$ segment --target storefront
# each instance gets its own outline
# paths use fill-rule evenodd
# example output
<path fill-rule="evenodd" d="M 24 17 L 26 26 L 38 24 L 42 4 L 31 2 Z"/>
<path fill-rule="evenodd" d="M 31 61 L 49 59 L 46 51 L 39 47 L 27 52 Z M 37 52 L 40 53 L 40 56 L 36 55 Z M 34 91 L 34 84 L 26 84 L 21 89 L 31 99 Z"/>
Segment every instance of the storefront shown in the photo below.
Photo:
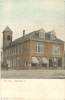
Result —
<path fill-rule="evenodd" d="M 42 67 L 48 68 L 49 62 L 47 58 L 43 57 L 42 59 L 41 57 L 41 63 Z"/>
<path fill-rule="evenodd" d="M 39 66 L 39 64 L 40 64 L 38 59 L 36 58 L 38 57 L 32 57 L 32 63 L 31 61 L 32 67 Z"/>
<path fill-rule="evenodd" d="M 62 58 L 49 58 L 49 68 L 57 69 L 58 68 L 62 68 Z"/>

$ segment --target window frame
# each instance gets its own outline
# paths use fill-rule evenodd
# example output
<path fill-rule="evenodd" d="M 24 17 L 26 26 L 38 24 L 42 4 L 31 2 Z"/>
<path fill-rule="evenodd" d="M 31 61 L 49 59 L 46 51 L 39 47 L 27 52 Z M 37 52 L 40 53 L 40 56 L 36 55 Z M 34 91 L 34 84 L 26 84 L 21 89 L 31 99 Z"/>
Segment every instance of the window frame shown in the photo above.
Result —
<path fill-rule="evenodd" d="M 43 43 L 37 42 L 36 47 L 36 53 L 43 53 L 44 52 L 44 48 Z"/>
<path fill-rule="evenodd" d="M 56 45 L 58 44 L 52 46 L 52 55 L 56 56 L 60 56 L 61 54 L 60 45 Z"/>

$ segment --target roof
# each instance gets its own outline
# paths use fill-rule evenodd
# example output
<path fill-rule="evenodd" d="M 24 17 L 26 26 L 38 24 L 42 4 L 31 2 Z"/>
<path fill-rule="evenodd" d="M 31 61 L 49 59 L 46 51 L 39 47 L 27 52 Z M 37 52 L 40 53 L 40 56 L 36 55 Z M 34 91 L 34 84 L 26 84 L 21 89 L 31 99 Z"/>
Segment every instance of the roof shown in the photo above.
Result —
<path fill-rule="evenodd" d="M 55 41 L 62 43 L 64 43 L 64 41 L 58 38 L 56 38 Z"/>
<path fill-rule="evenodd" d="M 23 37 L 23 36 L 13 41 L 11 45 L 15 45 L 19 43 L 21 43 L 27 40 L 32 39 L 34 38 L 32 38 L 36 32 L 40 32 L 45 33 L 45 30 L 41 28 L 42 29 L 37 30 L 27 34 Z"/>
<path fill-rule="evenodd" d="M 43 33 L 47 34 L 51 34 L 52 31 L 48 32 L 45 32 L 44 29 L 41 29 L 37 30 L 27 34 L 26 35 L 19 38 L 11 42 L 13 43 L 9 44 L 11 45 L 7 47 L 10 47 L 16 45 L 28 40 L 35 40 L 36 39 L 37 40 L 37 38 L 36 38 L 35 37 L 35 33 L 40 32 L 42 32 L 43 35 Z M 57 43 L 55 42 L 60 43 L 64 43 L 64 41 L 62 41 L 62 40 L 57 38 L 56 36 L 54 40 L 49 40 L 49 41 L 53 42 Z M 39 40 L 46 41 L 48 40 L 41 39 L 38 38 L 38 41 Z M 6 30 L 10 30 L 10 28 L 8 27 L 6 27 Z"/>
<path fill-rule="evenodd" d="M 12 31 L 7 25 L 3 32 L 6 32 L 4 31 L 8 32 L 12 32 Z"/>

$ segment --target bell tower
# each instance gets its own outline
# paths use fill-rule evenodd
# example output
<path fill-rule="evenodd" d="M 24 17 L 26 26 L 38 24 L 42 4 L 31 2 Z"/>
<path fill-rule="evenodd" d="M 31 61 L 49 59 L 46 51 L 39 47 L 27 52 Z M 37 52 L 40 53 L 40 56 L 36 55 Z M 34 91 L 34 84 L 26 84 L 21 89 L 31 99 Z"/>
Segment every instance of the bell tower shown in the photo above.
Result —
<path fill-rule="evenodd" d="M 11 44 L 12 40 L 12 30 L 7 26 L 3 32 L 3 49 L 4 49 Z"/>

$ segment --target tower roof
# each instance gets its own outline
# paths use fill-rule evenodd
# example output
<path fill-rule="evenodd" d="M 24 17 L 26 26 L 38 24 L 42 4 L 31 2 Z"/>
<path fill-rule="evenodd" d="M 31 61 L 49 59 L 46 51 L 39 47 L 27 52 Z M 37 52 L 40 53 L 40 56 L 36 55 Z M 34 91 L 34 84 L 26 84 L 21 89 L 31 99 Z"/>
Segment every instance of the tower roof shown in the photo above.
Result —
<path fill-rule="evenodd" d="M 4 31 L 8 32 L 12 32 L 12 31 L 7 25 L 3 32 L 6 32 Z"/>

